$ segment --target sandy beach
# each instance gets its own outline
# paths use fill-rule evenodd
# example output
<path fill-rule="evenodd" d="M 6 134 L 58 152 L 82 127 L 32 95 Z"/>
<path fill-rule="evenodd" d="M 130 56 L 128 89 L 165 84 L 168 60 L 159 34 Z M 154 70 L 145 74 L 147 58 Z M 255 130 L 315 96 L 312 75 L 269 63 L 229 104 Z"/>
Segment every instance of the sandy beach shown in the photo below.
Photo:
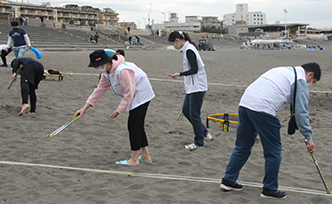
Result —
<path fill-rule="evenodd" d="M 149 77 L 156 96 L 150 104 L 146 119 L 146 130 L 149 141 L 149 148 L 153 164 L 143 163 L 137 166 L 124 166 L 115 164 L 116 161 L 130 158 L 130 148 L 126 122 L 128 114 L 123 114 L 112 120 L 109 116 L 117 107 L 119 102 L 110 91 L 80 119 L 50 140 L 44 137 L 72 119 L 75 111 L 81 108 L 98 83 L 98 76 L 93 69 L 87 67 L 90 51 L 74 52 L 57 52 L 45 51 L 41 61 L 46 69 L 57 70 L 65 74 L 64 81 L 54 81 L 52 76 L 41 82 L 37 91 L 38 105 L 35 115 L 17 116 L 21 106 L 21 100 L 19 83 L 15 82 L 11 88 L 7 88 L 11 79 L 11 68 L 0 68 L 0 93 L 1 97 L 0 112 L 0 177 L 1 183 L 0 204 L 10 203 L 21 204 L 57 204 L 62 203 L 77 204 L 94 203 L 99 204 L 130 203 L 135 204 L 142 203 L 192 203 L 196 204 L 205 203 L 239 204 L 244 203 L 296 203 L 321 204 L 332 203 L 332 196 L 325 195 L 325 189 L 314 164 L 304 144 L 304 137 L 298 132 L 292 136 L 288 135 L 286 129 L 289 116 L 289 105 L 279 111 L 278 116 L 282 125 L 281 134 L 283 145 L 283 159 L 280 170 L 279 179 L 280 190 L 287 191 L 288 197 L 284 200 L 259 198 L 264 174 L 264 161 L 261 144 L 258 138 L 248 161 L 242 170 L 238 182 L 246 187 L 240 192 L 225 192 L 218 187 L 235 143 L 236 125 L 231 125 L 228 132 L 223 132 L 217 123 L 210 121 L 209 132 L 215 137 L 213 141 L 194 151 L 185 150 L 184 145 L 193 142 L 193 129 L 187 120 L 177 121 L 185 94 L 182 78 L 172 79 L 165 74 L 182 71 L 182 53 L 173 50 L 161 49 L 159 50 L 126 50 L 126 60 L 135 63 L 145 71 Z M 332 50 L 318 51 L 297 50 L 281 51 L 241 50 L 236 48 L 211 52 L 200 52 L 205 65 L 209 85 L 209 89 L 205 96 L 202 112 L 204 124 L 207 116 L 216 113 L 237 113 L 238 103 L 246 87 L 264 72 L 274 67 L 286 65 L 294 66 L 314 61 L 320 64 L 322 71 L 321 81 L 310 87 L 309 109 L 314 142 L 316 146 L 316 157 L 328 185 L 332 187 L 331 163 L 332 147 L 331 127 L 332 117 L 332 66 L 331 62 Z M 25 57 L 35 57 L 31 51 L 27 51 Z M 10 62 L 14 55 L 10 54 L 6 59 Z"/>

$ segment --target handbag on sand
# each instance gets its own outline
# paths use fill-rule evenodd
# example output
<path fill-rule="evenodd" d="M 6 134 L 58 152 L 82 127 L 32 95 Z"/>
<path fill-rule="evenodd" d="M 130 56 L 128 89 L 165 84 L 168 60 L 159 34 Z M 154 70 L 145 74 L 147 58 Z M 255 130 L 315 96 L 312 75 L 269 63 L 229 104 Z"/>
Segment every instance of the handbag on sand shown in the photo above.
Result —
<path fill-rule="evenodd" d="M 293 66 L 293 69 L 295 73 L 295 79 L 294 90 L 294 94 L 293 103 L 290 104 L 290 112 L 291 114 L 290 119 L 288 123 L 288 133 L 289 135 L 293 135 L 298 128 L 295 120 L 295 104 L 297 85 L 297 74 L 295 69 Z"/>

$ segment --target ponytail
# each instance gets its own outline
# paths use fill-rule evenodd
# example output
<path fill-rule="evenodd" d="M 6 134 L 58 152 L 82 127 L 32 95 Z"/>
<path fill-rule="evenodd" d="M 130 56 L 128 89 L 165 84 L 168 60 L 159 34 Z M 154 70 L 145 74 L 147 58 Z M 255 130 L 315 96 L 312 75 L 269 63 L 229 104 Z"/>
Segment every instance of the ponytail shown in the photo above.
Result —
<path fill-rule="evenodd" d="M 175 42 L 175 39 L 178 38 L 178 39 L 188 41 L 190 43 L 197 49 L 197 47 L 195 43 L 193 42 L 192 41 L 189 36 L 188 33 L 182 32 L 182 34 L 179 34 L 181 33 L 177 31 L 173 31 L 169 36 L 168 41 L 171 42 Z"/>
<path fill-rule="evenodd" d="M 115 54 L 112 55 L 112 60 L 113 60 L 117 61 L 118 59 L 117 55 Z"/>
<path fill-rule="evenodd" d="M 188 34 L 188 33 L 183 32 L 183 34 L 185 38 L 185 40 L 192 44 L 196 49 L 198 49 L 197 45 L 193 42 L 192 41 Z"/>

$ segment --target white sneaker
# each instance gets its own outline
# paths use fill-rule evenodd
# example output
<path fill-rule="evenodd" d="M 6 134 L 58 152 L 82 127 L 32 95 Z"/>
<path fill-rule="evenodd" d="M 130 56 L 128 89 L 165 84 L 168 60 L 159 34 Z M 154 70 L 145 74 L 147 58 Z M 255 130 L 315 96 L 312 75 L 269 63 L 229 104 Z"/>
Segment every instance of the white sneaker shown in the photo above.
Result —
<path fill-rule="evenodd" d="M 207 142 L 209 142 L 213 141 L 213 139 L 212 135 L 208 132 L 205 138 L 203 139 Z"/>
<path fill-rule="evenodd" d="M 193 144 L 185 145 L 185 149 L 192 150 L 194 150 L 198 148 L 199 147 L 194 144 L 196 143 L 191 143 Z"/>

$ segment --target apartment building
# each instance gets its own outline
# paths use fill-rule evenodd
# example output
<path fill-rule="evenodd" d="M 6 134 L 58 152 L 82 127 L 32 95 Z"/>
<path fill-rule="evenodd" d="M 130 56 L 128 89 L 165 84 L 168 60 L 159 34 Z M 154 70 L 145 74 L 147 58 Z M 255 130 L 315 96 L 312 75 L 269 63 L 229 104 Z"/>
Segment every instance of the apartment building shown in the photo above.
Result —
<path fill-rule="evenodd" d="M 236 21 L 246 21 L 246 24 L 249 25 L 262 25 L 266 24 L 266 14 L 260 11 L 250 12 L 249 12 L 248 8 L 248 4 L 236 4 L 236 9 L 235 13 L 232 13 L 223 15 L 223 26 L 225 27 L 236 24 Z"/>
<path fill-rule="evenodd" d="M 200 19 L 201 25 L 203 27 L 210 27 L 214 26 L 216 28 L 221 28 L 221 22 L 222 21 L 218 20 L 218 17 L 210 16 L 205 16 L 207 17 L 202 17 L 201 21 Z"/>
<path fill-rule="evenodd" d="M 170 16 L 169 21 L 167 21 L 161 24 L 153 24 L 152 27 L 154 30 L 163 29 L 172 31 L 173 30 L 177 30 L 191 32 L 201 32 L 201 28 L 204 26 L 205 27 L 210 27 L 215 26 L 216 28 L 220 28 L 221 26 L 221 22 L 222 21 L 218 20 L 218 17 L 210 16 L 203 17 L 195 16 L 185 16 L 185 22 L 183 23 L 179 23 L 177 13 L 171 13 Z"/>
<path fill-rule="evenodd" d="M 0 15 L 4 16 L 8 16 L 11 18 L 19 18 L 20 15 L 26 18 L 34 18 L 38 17 L 42 15 L 48 20 L 58 23 L 65 24 L 84 25 L 88 25 L 96 23 L 104 25 L 114 25 L 119 21 L 118 15 L 120 15 L 110 8 L 105 8 L 101 10 L 98 8 L 94 8 L 90 6 L 80 6 L 73 4 L 68 4 L 63 7 L 51 7 L 50 3 L 44 3 L 41 5 L 37 5 L 25 3 L 19 3 L 6 0 L 0 0 Z"/>

